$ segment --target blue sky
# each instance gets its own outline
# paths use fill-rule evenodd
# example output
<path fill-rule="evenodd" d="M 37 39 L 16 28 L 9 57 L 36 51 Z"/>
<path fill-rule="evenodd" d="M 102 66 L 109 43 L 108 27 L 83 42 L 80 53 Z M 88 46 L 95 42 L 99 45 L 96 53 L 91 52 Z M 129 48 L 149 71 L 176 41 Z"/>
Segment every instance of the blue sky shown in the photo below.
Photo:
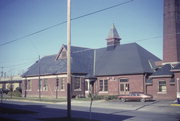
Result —
<path fill-rule="evenodd" d="M 133 1 L 115 8 L 110 9 L 99 13 L 72 21 L 72 45 L 93 48 L 100 48 L 106 46 L 106 39 L 108 35 L 109 30 L 114 23 L 119 34 L 122 39 L 121 44 L 136 42 L 143 47 L 157 56 L 162 59 L 163 23 L 163 0 L 133 0 Z M 0 45 L 6 42 L 14 40 L 47 27 L 61 22 L 66 21 L 67 1 L 65 0 L 0 0 Z M 6 45 L 0 46 L 0 67 L 4 67 L 4 71 L 9 75 L 12 73 L 13 75 L 20 74 L 24 71 L 37 60 L 39 55 L 42 57 L 48 55 L 57 54 L 62 44 L 66 44 L 67 39 L 66 34 L 66 23 L 61 25 L 31 36 Z M 71 0 L 72 14 L 72 18 L 76 17 L 99 10 L 108 7 L 121 3 L 126 2 L 130 0 Z"/>

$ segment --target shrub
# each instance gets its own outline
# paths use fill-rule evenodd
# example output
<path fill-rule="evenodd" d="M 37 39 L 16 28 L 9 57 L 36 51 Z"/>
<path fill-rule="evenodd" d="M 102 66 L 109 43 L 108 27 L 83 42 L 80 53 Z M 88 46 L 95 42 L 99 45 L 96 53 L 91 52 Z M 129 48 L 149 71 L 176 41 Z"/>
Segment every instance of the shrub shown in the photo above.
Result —
<path fill-rule="evenodd" d="M 22 93 L 22 91 L 21 87 L 18 87 L 14 90 L 20 91 L 18 92 Z"/>
<path fill-rule="evenodd" d="M 117 95 L 107 95 L 109 96 L 105 96 L 105 100 L 112 100 L 117 99 Z"/>
<path fill-rule="evenodd" d="M 93 99 L 95 100 L 99 100 L 104 99 L 104 95 L 94 95 Z"/>
<path fill-rule="evenodd" d="M 11 96 L 20 97 L 22 96 L 22 93 L 18 90 L 14 90 L 13 92 L 9 91 L 7 95 L 9 96 L 13 95 Z"/>

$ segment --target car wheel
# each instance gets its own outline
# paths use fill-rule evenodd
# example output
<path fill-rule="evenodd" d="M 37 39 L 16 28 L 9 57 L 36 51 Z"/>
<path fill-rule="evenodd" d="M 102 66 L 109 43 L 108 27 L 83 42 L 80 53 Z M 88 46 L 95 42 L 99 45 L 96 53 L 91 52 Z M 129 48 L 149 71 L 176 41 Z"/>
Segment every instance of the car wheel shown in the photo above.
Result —
<path fill-rule="evenodd" d="M 145 99 L 143 98 L 139 100 L 142 102 L 145 102 Z"/>
<path fill-rule="evenodd" d="M 121 98 L 121 102 L 125 102 L 126 100 L 123 98 Z"/>

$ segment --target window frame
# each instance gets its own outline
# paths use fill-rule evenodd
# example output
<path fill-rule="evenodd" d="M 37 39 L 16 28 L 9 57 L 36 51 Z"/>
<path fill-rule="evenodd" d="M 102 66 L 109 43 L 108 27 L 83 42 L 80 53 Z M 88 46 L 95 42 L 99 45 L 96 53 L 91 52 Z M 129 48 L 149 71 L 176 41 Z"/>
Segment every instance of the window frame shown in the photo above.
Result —
<path fill-rule="evenodd" d="M 26 80 L 25 84 L 26 82 L 26 91 L 32 91 L 32 80 Z"/>
<path fill-rule="evenodd" d="M 74 83 L 73 84 L 74 91 L 81 91 L 82 89 L 81 89 L 82 85 L 81 84 L 82 81 L 81 81 L 81 77 L 74 77 Z M 79 79 L 77 80 L 77 79 Z M 77 85 L 78 85 L 78 86 Z M 77 86 L 77 87 L 76 87 Z"/>
<path fill-rule="evenodd" d="M 100 80 L 99 81 L 99 91 L 102 92 L 106 92 L 106 94 L 109 90 L 109 86 L 108 79 L 102 79 Z"/>
<path fill-rule="evenodd" d="M 165 80 L 159 80 L 158 83 L 158 93 L 162 94 L 166 94 L 167 92 L 167 84 Z M 165 88 L 166 89 L 163 89 L 163 85 Z M 162 82 L 163 82 L 163 83 L 162 84 Z M 161 83 L 161 84 L 160 85 L 160 83 Z M 164 91 L 163 92 L 163 90 L 164 90 Z"/>
<path fill-rule="evenodd" d="M 42 86 L 43 91 L 48 91 L 48 79 L 44 79 L 42 85 L 43 83 L 43 88 Z"/>
<path fill-rule="evenodd" d="M 60 82 L 59 89 L 62 91 L 66 90 L 65 89 L 65 79 L 66 78 L 62 77 L 58 80 L 60 81 L 59 84 Z"/>

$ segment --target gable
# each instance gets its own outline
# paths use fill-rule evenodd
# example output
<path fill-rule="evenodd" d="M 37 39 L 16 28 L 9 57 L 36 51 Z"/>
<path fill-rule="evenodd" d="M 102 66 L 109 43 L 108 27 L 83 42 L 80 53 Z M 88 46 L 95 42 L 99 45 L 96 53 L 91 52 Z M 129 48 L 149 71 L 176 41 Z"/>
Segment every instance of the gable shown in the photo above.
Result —
<path fill-rule="evenodd" d="M 67 57 L 67 49 L 64 44 L 63 46 L 62 44 L 62 46 L 59 52 L 56 57 L 56 60 L 62 59 L 66 59 Z"/>
<path fill-rule="evenodd" d="M 22 76 L 24 77 L 37 76 L 40 74 L 41 76 L 44 75 L 45 75 L 63 74 L 67 72 L 67 60 L 66 58 L 62 58 L 64 57 L 62 53 L 67 51 L 66 46 L 67 45 L 63 45 L 60 50 L 58 54 L 56 55 L 46 56 L 40 59 L 41 60 L 37 62 L 32 65 Z M 93 49 L 89 49 L 85 48 L 71 46 L 71 72 L 76 74 L 79 73 L 83 74 L 92 73 L 93 67 Z M 40 66 L 40 71 L 39 69 Z"/>
<path fill-rule="evenodd" d="M 172 77 L 173 76 L 173 72 L 171 72 L 171 70 L 172 68 L 170 64 L 165 64 L 167 65 L 163 65 L 160 69 L 159 67 L 158 70 L 151 75 L 150 78 L 163 77 Z"/>

